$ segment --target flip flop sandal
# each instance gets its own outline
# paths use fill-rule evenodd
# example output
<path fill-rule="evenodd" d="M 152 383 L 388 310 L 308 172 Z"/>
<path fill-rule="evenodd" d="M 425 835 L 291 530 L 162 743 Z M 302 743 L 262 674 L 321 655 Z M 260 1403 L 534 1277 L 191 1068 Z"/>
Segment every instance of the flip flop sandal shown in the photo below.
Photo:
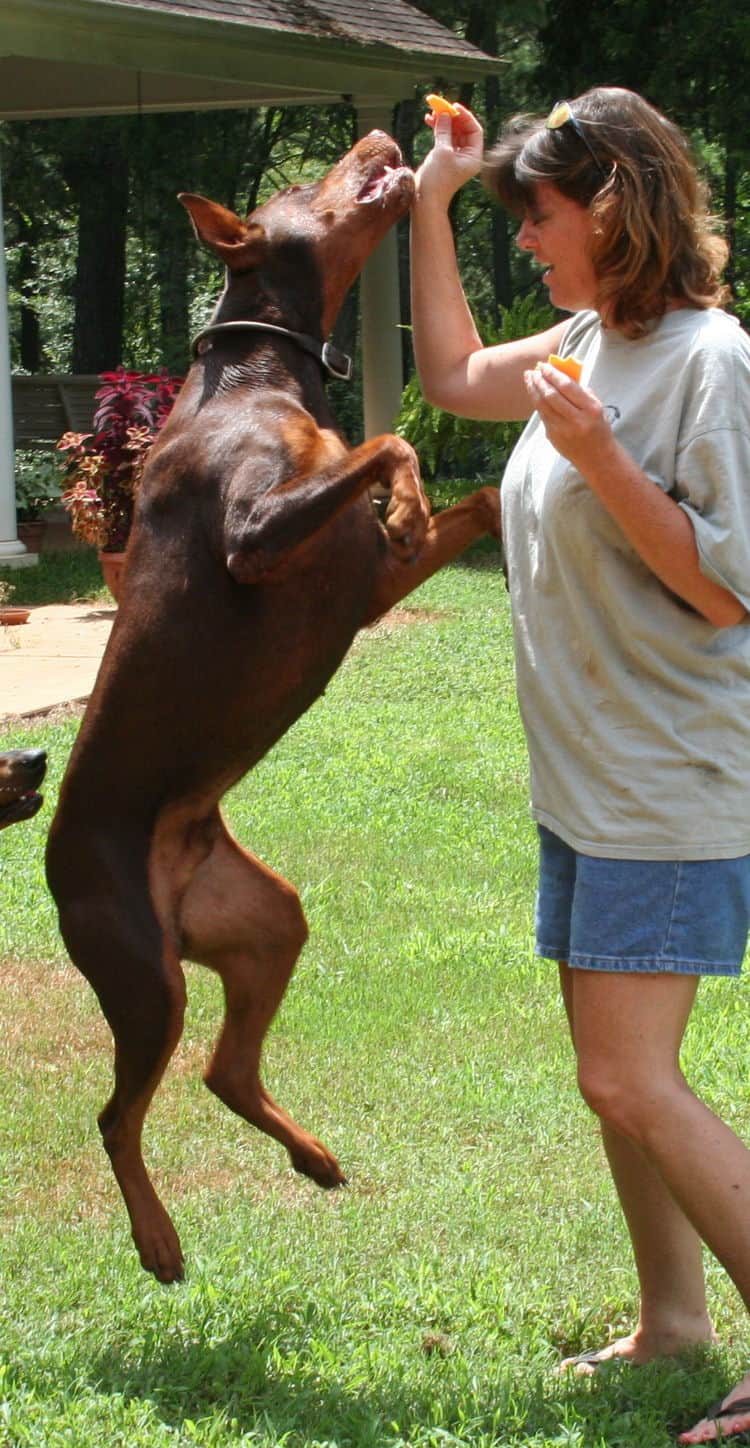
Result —
<path fill-rule="evenodd" d="M 704 1415 L 706 1419 L 716 1424 L 721 1436 L 715 1441 L 720 1445 L 724 1442 L 728 1442 L 734 1445 L 750 1445 L 750 1429 L 746 1429 L 733 1433 L 723 1433 L 721 1419 L 729 1419 L 736 1415 L 750 1413 L 750 1396 L 734 1399 L 729 1405 L 723 1406 L 725 1400 L 721 1399 L 709 1407 Z"/>
<path fill-rule="evenodd" d="M 564 1371 L 573 1371 L 578 1365 L 588 1365 L 596 1369 L 600 1367 L 606 1368 L 628 1361 L 620 1355 L 606 1354 L 606 1349 L 589 1349 L 567 1360 Z M 558 1370 L 562 1372 L 562 1364 Z"/>

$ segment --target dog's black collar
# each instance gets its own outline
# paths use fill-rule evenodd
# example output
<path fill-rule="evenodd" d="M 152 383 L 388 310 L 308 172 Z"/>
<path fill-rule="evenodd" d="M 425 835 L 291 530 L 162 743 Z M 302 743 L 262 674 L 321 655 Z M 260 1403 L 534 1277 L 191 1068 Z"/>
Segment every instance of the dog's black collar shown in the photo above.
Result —
<path fill-rule="evenodd" d="M 194 340 L 192 346 L 193 357 L 197 358 L 210 350 L 213 336 L 225 334 L 240 330 L 256 330 L 279 334 L 292 340 L 316 358 L 330 375 L 341 380 L 350 380 L 352 373 L 352 358 L 328 342 L 321 342 L 313 337 L 290 330 L 281 326 L 263 322 L 239 320 L 213 324 L 204 329 Z"/>

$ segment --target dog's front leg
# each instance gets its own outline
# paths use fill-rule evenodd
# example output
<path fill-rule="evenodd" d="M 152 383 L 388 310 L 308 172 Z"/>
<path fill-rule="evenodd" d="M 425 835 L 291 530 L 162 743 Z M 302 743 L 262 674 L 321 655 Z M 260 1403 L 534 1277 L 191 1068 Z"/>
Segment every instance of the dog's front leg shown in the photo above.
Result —
<path fill-rule="evenodd" d="M 316 471 L 306 471 L 256 497 L 248 505 L 245 499 L 252 486 L 252 478 L 244 478 L 240 469 L 230 489 L 224 527 L 227 568 L 238 583 L 256 583 L 334 518 L 339 512 L 369 488 L 379 483 L 392 494 L 385 525 L 392 545 L 400 558 L 409 559 L 417 556 L 425 536 L 431 507 L 422 487 L 416 453 L 405 440 L 386 433 L 348 452 L 344 451 Z"/>
<path fill-rule="evenodd" d="M 470 544 L 486 533 L 501 538 L 500 492 L 497 487 L 485 486 L 457 504 L 433 515 L 429 520 L 424 542 L 416 561 L 405 562 L 391 550 L 385 554 L 377 576 L 373 594 L 364 623 L 369 625 L 447 563 L 459 555 Z"/>

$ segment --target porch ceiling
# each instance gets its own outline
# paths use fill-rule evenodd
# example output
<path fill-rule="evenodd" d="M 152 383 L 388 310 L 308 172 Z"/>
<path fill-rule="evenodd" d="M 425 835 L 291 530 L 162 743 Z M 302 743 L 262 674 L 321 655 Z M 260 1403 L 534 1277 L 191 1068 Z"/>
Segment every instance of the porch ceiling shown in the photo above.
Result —
<path fill-rule="evenodd" d="M 0 11 L 0 119 L 26 119 L 75 115 L 313 103 L 330 104 L 342 99 L 395 101 L 410 94 L 415 86 L 442 82 L 446 87 L 497 72 L 504 62 L 481 51 L 402 0 L 329 0 L 123 0 L 5 0 Z"/>

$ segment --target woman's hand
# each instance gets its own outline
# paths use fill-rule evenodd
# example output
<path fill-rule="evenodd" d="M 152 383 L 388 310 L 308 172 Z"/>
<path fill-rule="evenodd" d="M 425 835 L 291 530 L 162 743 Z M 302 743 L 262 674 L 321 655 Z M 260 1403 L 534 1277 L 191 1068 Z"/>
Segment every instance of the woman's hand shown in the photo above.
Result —
<path fill-rule="evenodd" d="M 717 629 L 735 625 L 745 618 L 745 608 L 736 596 L 702 572 L 693 526 L 679 504 L 646 475 L 614 437 L 603 407 L 596 395 L 544 361 L 524 375 L 526 389 L 545 426 L 547 436 L 558 452 L 573 464 L 647 566 L 667 588 L 687 602 Z"/>
<path fill-rule="evenodd" d="M 453 117 L 445 113 L 428 113 L 425 122 L 433 128 L 434 146 L 416 173 L 417 194 L 419 198 L 442 203 L 447 207 L 456 191 L 481 169 L 483 153 L 483 133 L 481 125 L 468 109 L 459 104 L 457 117 Z"/>
<path fill-rule="evenodd" d="M 524 374 L 525 385 L 533 407 L 538 411 L 549 440 L 559 453 L 574 465 L 584 478 L 590 478 L 613 461 L 619 449 L 606 417 L 603 405 L 593 392 L 579 384 L 551 364 L 544 362 Z"/>

